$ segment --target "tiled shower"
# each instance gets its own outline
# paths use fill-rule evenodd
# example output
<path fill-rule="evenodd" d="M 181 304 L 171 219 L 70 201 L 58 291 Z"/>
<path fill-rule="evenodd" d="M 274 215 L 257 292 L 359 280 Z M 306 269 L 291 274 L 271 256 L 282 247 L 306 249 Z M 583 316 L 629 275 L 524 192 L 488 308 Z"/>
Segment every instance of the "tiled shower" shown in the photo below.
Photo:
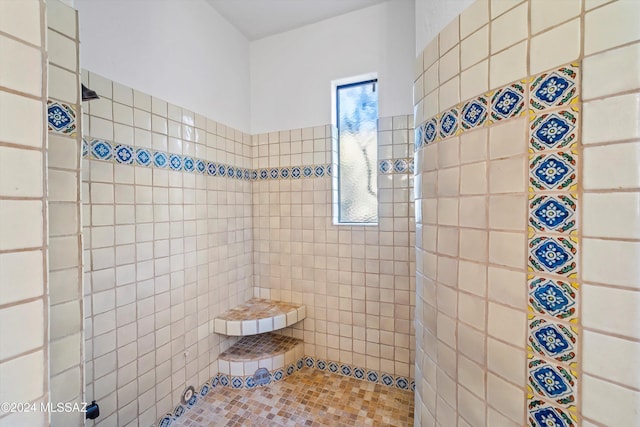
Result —
<path fill-rule="evenodd" d="M 246 374 L 226 373 L 217 358 L 239 339 L 214 333 L 216 316 L 254 297 L 305 305 L 305 319 L 278 332 L 304 342 L 304 353 L 287 369 L 271 372 L 272 382 L 283 380 L 305 366 L 403 390 L 415 390 L 415 426 L 633 426 L 639 422 L 638 244 L 639 81 L 639 3 L 634 0 L 476 0 L 418 53 L 414 71 L 414 115 L 384 116 L 378 122 L 379 223 L 373 227 L 333 225 L 336 129 L 330 124 L 251 134 L 101 75 L 99 70 L 80 70 L 77 11 L 56 0 L 0 1 L 0 256 L 0 395 L 3 401 L 54 402 L 99 401 L 101 416 L 87 425 L 170 425 L 226 380 L 232 388 L 253 388 Z M 83 425 L 84 413 L 0 414 L 0 425 Z M 80 82 L 98 93 L 101 99 L 80 103 Z M 195 387 L 196 397 L 181 404 L 181 396 L 187 386 Z"/>

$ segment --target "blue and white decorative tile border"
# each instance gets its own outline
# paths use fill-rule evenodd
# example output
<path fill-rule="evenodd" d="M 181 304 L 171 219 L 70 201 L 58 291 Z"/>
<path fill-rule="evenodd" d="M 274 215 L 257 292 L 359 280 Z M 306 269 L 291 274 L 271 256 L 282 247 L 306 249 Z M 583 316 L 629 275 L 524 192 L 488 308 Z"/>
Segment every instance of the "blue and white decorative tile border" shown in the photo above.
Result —
<path fill-rule="evenodd" d="M 331 164 L 323 165 L 309 165 L 286 167 L 263 168 L 257 169 L 241 168 L 217 162 L 212 162 L 197 158 L 144 148 L 138 148 L 124 144 L 114 144 L 105 140 L 88 137 L 83 139 L 82 154 L 84 158 L 109 162 L 126 165 L 131 165 L 206 175 L 249 181 L 319 178 L 332 176 L 333 168 Z"/>
<path fill-rule="evenodd" d="M 397 376 L 390 374 L 338 362 L 321 359 L 317 359 L 307 356 L 305 359 L 305 365 L 308 367 L 330 372 L 336 374 L 366 381 L 368 382 L 409 391 L 415 391 L 415 381 L 409 378 L 401 376 Z"/>
<path fill-rule="evenodd" d="M 199 401 L 205 397 L 214 389 L 222 387 L 237 389 L 253 389 L 257 387 L 263 387 L 283 380 L 305 367 L 329 372 L 339 375 L 346 376 L 372 383 L 414 392 L 415 388 L 415 381 L 405 377 L 397 376 L 337 362 L 327 361 L 307 356 L 289 365 L 283 369 L 277 369 L 270 372 L 265 385 L 256 385 L 252 376 L 233 376 L 219 373 L 200 387 L 199 391 L 193 395 L 186 405 L 181 404 L 176 406 L 172 412 L 164 415 L 157 423 L 157 427 L 169 427 Z"/>
<path fill-rule="evenodd" d="M 75 109 L 69 104 L 56 101 L 48 100 L 47 105 L 47 115 L 48 131 L 69 136 L 75 135 L 77 129 L 76 114 L 77 116 Z"/>
<path fill-rule="evenodd" d="M 380 160 L 378 163 L 378 173 L 382 175 L 393 174 L 414 174 L 414 158 L 399 158 L 395 159 Z"/>
<path fill-rule="evenodd" d="M 508 119 L 525 115 L 528 106 L 529 112 L 534 117 L 531 121 L 532 128 L 530 152 L 557 149 L 568 151 L 576 144 L 579 114 L 578 107 L 578 64 L 571 64 L 549 72 L 521 80 L 465 101 L 427 120 L 415 129 L 415 151 L 433 142 Z"/>
<path fill-rule="evenodd" d="M 579 303 L 578 269 L 579 263 L 578 218 L 579 207 L 578 188 L 578 157 L 580 109 L 578 89 L 579 64 L 571 64 L 542 74 L 529 80 L 528 94 L 529 116 L 529 142 L 528 279 L 529 306 L 527 356 L 528 395 L 527 406 L 529 425 L 533 427 L 559 426 L 572 427 L 577 425 L 579 332 L 577 315 Z"/>
<path fill-rule="evenodd" d="M 465 101 L 427 120 L 415 129 L 415 151 L 437 141 L 528 114 L 529 189 L 528 220 L 528 300 L 527 381 L 528 395 L 527 403 L 528 423 L 529 427 L 577 427 L 579 336 L 579 249 L 578 232 L 579 210 L 578 185 L 580 129 L 579 64 L 574 63 L 534 76 L 529 77 Z M 384 166 L 391 174 L 392 164 Z"/>

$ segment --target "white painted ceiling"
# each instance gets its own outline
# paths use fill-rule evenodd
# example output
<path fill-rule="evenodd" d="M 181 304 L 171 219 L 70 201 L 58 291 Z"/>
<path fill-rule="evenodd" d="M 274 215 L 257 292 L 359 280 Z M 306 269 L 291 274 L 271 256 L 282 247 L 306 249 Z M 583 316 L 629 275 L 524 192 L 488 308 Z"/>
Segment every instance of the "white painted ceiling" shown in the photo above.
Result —
<path fill-rule="evenodd" d="M 215 9 L 250 40 L 256 40 L 264 37 L 283 32 L 332 17 L 387 1 L 388 0 L 207 0 Z"/>

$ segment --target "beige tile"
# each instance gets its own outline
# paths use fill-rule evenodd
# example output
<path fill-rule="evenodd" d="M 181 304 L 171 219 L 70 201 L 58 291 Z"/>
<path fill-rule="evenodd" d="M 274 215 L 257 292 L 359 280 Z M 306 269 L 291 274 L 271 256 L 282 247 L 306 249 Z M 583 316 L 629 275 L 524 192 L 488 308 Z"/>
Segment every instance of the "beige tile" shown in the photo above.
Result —
<path fill-rule="evenodd" d="M 640 95 L 636 94 L 628 94 L 596 101 L 587 102 L 583 104 L 583 143 L 587 144 L 636 138 L 640 137 L 640 123 L 636 119 L 640 113 Z"/>
<path fill-rule="evenodd" d="M 447 52 L 459 42 L 459 17 L 455 17 L 439 34 L 439 47 L 441 55 Z"/>
<path fill-rule="evenodd" d="M 54 64 L 72 71 L 77 71 L 78 67 L 78 63 L 76 53 L 76 42 L 54 31 L 48 30 L 47 35 L 47 51 L 49 55 L 50 64 Z"/>
<path fill-rule="evenodd" d="M 461 353 L 478 363 L 483 364 L 486 359 L 485 336 L 483 333 L 460 322 L 458 326 L 457 336 L 458 340 L 458 348 Z"/>
<path fill-rule="evenodd" d="M 0 200 L 0 250 L 6 250 L 36 247 L 41 247 L 43 244 L 43 230 L 42 226 L 44 222 L 42 202 L 38 201 Z"/>
<path fill-rule="evenodd" d="M 113 100 L 113 82 L 93 72 L 89 72 L 89 78 L 88 82 L 91 89 L 95 91 L 101 97 L 105 97 Z"/>
<path fill-rule="evenodd" d="M 438 195 L 445 196 L 456 196 L 459 192 L 460 169 L 456 167 L 451 168 L 438 170 Z"/>
<path fill-rule="evenodd" d="M 436 62 L 428 68 L 423 75 L 423 79 L 424 95 L 428 94 L 439 86 L 439 62 Z"/>
<path fill-rule="evenodd" d="M 81 264 L 79 257 L 79 245 L 78 236 L 57 237 L 51 237 L 49 243 L 49 268 L 52 270 L 58 270 L 78 266 Z"/>
<path fill-rule="evenodd" d="M 581 13 L 581 2 L 577 2 L 572 0 L 538 0 L 531 3 L 531 33 L 534 34 L 554 26 L 577 16 Z"/>
<path fill-rule="evenodd" d="M 489 197 L 489 227 L 493 229 L 497 229 L 517 231 L 522 231 L 526 230 L 526 217 L 527 211 L 525 195 L 498 195 Z"/>
<path fill-rule="evenodd" d="M 457 76 L 447 82 L 441 85 L 439 88 L 438 100 L 440 109 L 443 110 L 454 106 L 460 102 L 459 81 L 459 77 Z"/>
<path fill-rule="evenodd" d="M 31 302 L 5 308 L 0 311 L 0 340 L 2 345 L 0 347 L 0 359 L 6 359 L 37 348 L 42 347 L 44 334 L 44 309 L 42 300 L 37 300 Z M 29 319 L 29 328 L 18 328 L 14 326 L 24 323 L 24 319 Z"/>
<path fill-rule="evenodd" d="M 460 65 L 459 61 L 460 57 L 459 48 L 457 46 L 445 54 L 440 58 L 439 65 L 439 82 L 445 82 L 459 73 L 460 69 Z"/>
<path fill-rule="evenodd" d="M 42 157 L 42 153 L 38 151 L 18 149 L 7 147 L 0 147 L 0 196 L 15 197 L 42 197 L 43 193 L 42 188 L 43 184 L 42 169 L 43 171 Z"/>
<path fill-rule="evenodd" d="M 492 21 L 491 26 L 491 53 L 493 54 L 506 48 L 527 38 L 528 32 L 528 4 L 524 3 L 519 6 L 511 10 L 503 15 Z M 493 8 L 492 15 L 493 17 Z"/>
<path fill-rule="evenodd" d="M 0 398 L 5 402 L 21 402 L 25 403 L 40 398 L 44 393 L 44 389 L 43 385 L 46 380 L 44 374 L 45 361 L 43 351 L 40 350 L 0 364 L 0 375 L 3 379 L 3 388 L 0 392 Z"/>
<path fill-rule="evenodd" d="M 488 237 L 486 231 L 464 229 L 460 229 L 460 241 L 459 256 L 469 260 L 481 262 L 486 262 L 488 254 L 487 253 L 487 241 Z"/>
<path fill-rule="evenodd" d="M 2 73 L 0 76 L 0 85 L 36 96 L 40 96 L 42 92 L 42 60 L 40 50 L 3 36 L 0 36 L 0 61 L 4 64 Z"/>
<path fill-rule="evenodd" d="M 581 45 L 581 34 L 580 19 L 575 19 L 569 22 L 551 30 L 543 33 L 531 39 L 530 66 L 530 73 L 533 74 L 576 60 L 580 55 Z M 558 40 L 562 40 L 559 44 Z"/>
<path fill-rule="evenodd" d="M 582 85 L 582 93 L 583 99 L 587 100 L 592 98 L 610 95 L 629 90 L 640 88 L 640 75 L 637 71 L 637 65 L 640 61 L 640 42 L 632 45 L 605 52 L 585 58 L 583 64 Z M 617 70 L 615 78 L 610 78 L 612 69 Z"/>
<path fill-rule="evenodd" d="M 503 414 L 503 416 L 509 417 L 512 421 L 516 421 L 519 426 L 524 417 L 525 401 L 525 395 L 524 390 L 516 387 L 493 374 L 489 372 L 487 380 L 487 400 L 492 402 L 493 406 Z M 507 426 L 507 423 L 499 422 L 494 422 L 490 416 L 488 425 L 495 426 Z"/>
<path fill-rule="evenodd" d="M 0 90 L 0 111 L 4 111 L 0 116 L 0 140 L 4 142 L 11 143 L 33 147 L 43 147 L 43 126 L 36 125 L 32 126 L 18 126 L 17 123 L 42 123 L 42 106 L 41 102 L 5 92 Z"/>
<path fill-rule="evenodd" d="M 619 238 L 640 238 L 640 193 L 625 192 L 623 193 L 587 193 L 583 195 L 583 235 L 590 237 Z"/>
<path fill-rule="evenodd" d="M 464 293 L 460 293 L 458 297 L 458 308 L 459 306 L 458 316 L 461 321 L 465 322 L 479 330 L 485 330 L 485 323 L 486 307 L 485 300 L 476 296 L 471 295 Z"/>
<path fill-rule="evenodd" d="M 490 159 L 503 158 L 526 153 L 527 149 L 527 133 L 528 123 L 525 118 L 520 118 L 507 121 L 490 127 L 489 140 L 489 147 Z"/>
<path fill-rule="evenodd" d="M 445 168 L 453 166 L 457 166 L 459 163 L 459 147 L 460 143 L 458 138 L 450 138 L 446 140 L 439 143 L 438 156 L 438 164 L 439 168 Z"/>
<path fill-rule="evenodd" d="M 49 147 L 47 161 L 48 159 L 48 166 L 51 167 L 67 169 L 78 169 L 79 167 L 78 142 L 73 138 L 57 135 L 52 133 L 48 135 L 48 141 Z"/>
<path fill-rule="evenodd" d="M 521 78 L 527 75 L 527 52 L 528 50 L 527 41 L 522 42 L 499 53 L 491 56 L 490 61 L 490 88 L 494 89 Z"/>
<path fill-rule="evenodd" d="M 585 18 L 585 36 L 584 43 L 585 55 L 587 55 L 604 50 L 614 48 L 624 44 L 638 40 L 640 37 L 640 26 L 637 25 L 637 17 L 640 16 L 640 3 L 632 0 L 623 0 L 611 3 L 605 6 L 586 13 Z M 615 22 L 615 26 L 610 25 Z"/>
<path fill-rule="evenodd" d="M 480 162 L 461 166 L 460 171 L 460 195 L 472 195 L 485 194 L 487 191 L 487 167 L 486 162 Z"/>
<path fill-rule="evenodd" d="M 488 23 L 489 19 L 489 0 L 476 0 L 460 15 L 460 34 L 461 38 L 464 38 L 479 28 Z"/>
<path fill-rule="evenodd" d="M 48 79 L 49 83 L 48 88 L 48 96 L 53 99 L 60 100 L 72 104 L 78 103 L 78 78 L 77 74 L 58 67 L 54 65 L 50 65 Z"/>
<path fill-rule="evenodd" d="M 624 286 L 640 288 L 640 267 L 637 262 L 638 257 L 640 257 L 640 245 L 636 242 L 632 242 L 609 240 L 602 240 L 590 238 L 586 238 L 582 240 L 581 248 L 583 259 L 583 278 L 587 281 L 602 283 L 620 286 Z"/>
<path fill-rule="evenodd" d="M 583 368 L 586 373 L 610 380 L 629 387 L 640 388 L 640 365 L 627 362 L 631 360 L 637 360 L 640 355 L 640 343 L 594 332 L 585 329 L 582 337 L 583 343 Z"/>
<path fill-rule="evenodd" d="M 43 260 L 43 256 L 42 251 L 27 251 L 25 252 L 5 253 L 0 255 L 0 282 L 6 284 L 0 294 L 0 304 L 6 304 L 29 298 L 33 298 L 42 295 L 44 291 Z"/>
<path fill-rule="evenodd" d="M 491 19 L 493 19 L 519 4 L 524 0 L 490 0 L 491 14 Z"/>
<path fill-rule="evenodd" d="M 462 72 L 460 76 L 460 95 L 462 100 L 466 100 L 484 93 L 489 89 L 489 60 L 484 60 L 477 64 Z"/>
<path fill-rule="evenodd" d="M 474 64 L 488 57 L 489 53 L 489 26 L 487 25 L 481 28 L 460 43 L 460 64 L 462 69 L 465 69 Z"/>
<path fill-rule="evenodd" d="M 585 328 L 616 334 L 622 336 L 636 339 L 640 338 L 640 324 L 637 311 L 635 309 L 640 303 L 640 292 L 595 286 L 584 284 L 582 288 L 583 309 L 582 316 L 582 323 Z"/>
<path fill-rule="evenodd" d="M 488 129 L 478 129 L 463 133 L 460 137 L 460 154 L 461 164 L 479 161 L 487 159 L 487 145 Z"/>
<path fill-rule="evenodd" d="M 513 193 L 525 191 L 525 163 L 523 157 L 512 157 L 507 159 L 491 161 L 489 165 L 489 190 L 491 194 L 500 193 Z"/>
<path fill-rule="evenodd" d="M 589 147 L 585 148 L 583 154 L 584 169 L 583 178 L 583 182 L 584 188 L 589 190 L 610 189 L 617 189 L 640 188 L 640 171 L 637 166 L 640 162 L 640 142 L 631 142 L 633 143 L 612 144 L 603 146 Z M 616 164 L 616 168 L 602 168 L 601 164 Z"/>
<path fill-rule="evenodd" d="M 637 422 L 637 413 L 635 409 L 640 398 L 640 392 L 604 381 L 605 380 L 595 378 L 589 375 L 583 375 L 581 379 L 582 381 L 583 404 L 582 409 L 584 416 L 606 425 L 632 425 Z"/>
<path fill-rule="evenodd" d="M 438 227 L 438 238 L 437 242 L 438 252 L 442 254 L 453 256 L 458 256 L 458 229 L 450 227 Z"/>
<path fill-rule="evenodd" d="M 489 370 L 497 374 L 511 382 L 517 384 L 525 384 L 525 371 L 522 367 L 526 365 L 526 356 L 525 351 L 499 341 L 492 338 L 488 338 L 487 343 L 487 366 Z"/>
<path fill-rule="evenodd" d="M 425 48 L 423 51 L 423 57 L 424 61 L 423 68 L 425 70 L 430 67 L 433 63 L 439 59 L 439 44 L 438 39 L 436 36 Z"/>
<path fill-rule="evenodd" d="M 3 2 L 0 5 L 0 30 L 37 46 L 41 46 L 41 29 L 40 6 L 39 2 Z"/>
<path fill-rule="evenodd" d="M 485 393 L 485 379 L 484 368 L 480 366 L 464 356 L 458 357 L 458 379 L 461 384 L 479 397 L 484 397 Z"/>
<path fill-rule="evenodd" d="M 72 38 L 77 38 L 76 12 L 73 8 L 68 6 L 61 1 L 52 1 L 47 4 L 47 22 L 48 26 Z"/>
<path fill-rule="evenodd" d="M 523 268 L 525 263 L 525 235 L 518 233 L 491 231 L 489 238 L 489 261 L 492 263 L 517 268 Z"/>
<path fill-rule="evenodd" d="M 487 224 L 487 216 L 486 211 L 487 199 L 483 196 L 476 196 L 472 197 L 464 197 L 460 198 L 459 207 L 459 225 L 465 227 L 486 228 Z"/>
<path fill-rule="evenodd" d="M 459 269 L 458 274 L 459 278 L 458 283 L 459 288 L 480 296 L 486 295 L 486 288 L 487 284 L 486 273 L 487 268 L 486 265 L 461 260 L 459 263 Z"/>
<path fill-rule="evenodd" d="M 525 283 L 526 279 L 525 273 L 491 266 L 488 269 L 488 280 L 489 286 L 488 293 L 490 300 L 516 307 L 523 307 L 526 302 L 526 296 L 527 296 Z"/>
<path fill-rule="evenodd" d="M 438 224 L 443 225 L 447 225 L 454 226 L 458 225 L 458 198 L 440 198 L 437 205 L 438 213 Z"/>

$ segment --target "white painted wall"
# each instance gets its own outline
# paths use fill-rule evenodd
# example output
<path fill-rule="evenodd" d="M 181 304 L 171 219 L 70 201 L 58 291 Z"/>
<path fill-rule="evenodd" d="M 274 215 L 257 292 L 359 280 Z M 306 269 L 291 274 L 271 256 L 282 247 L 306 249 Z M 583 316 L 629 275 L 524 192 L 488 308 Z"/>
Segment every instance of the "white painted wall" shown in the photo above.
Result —
<path fill-rule="evenodd" d="M 178 1 L 154 0 L 74 0 L 79 13 L 81 49 L 81 67 L 95 72 L 108 78 L 205 115 L 215 120 L 247 132 L 250 130 L 249 41 L 203 0 L 184 0 Z"/>
<path fill-rule="evenodd" d="M 416 51 L 416 55 L 420 53 L 434 37 L 438 35 L 442 29 L 473 2 L 475 0 L 415 0 L 415 33 L 416 41 L 415 45 Z"/>
<path fill-rule="evenodd" d="M 391 0 L 391 1 L 252 42 L 250 47 L 251 63 L 251 133 L 261 133 L 269 131 L 314 126 L 331 123 L 331 81 L 369 73 L 377 72 L 379 83 L 379 113 L 380 117 L 413 113 L 412 103 L 413 66 L 415 55 L 414 0 Z"/>

